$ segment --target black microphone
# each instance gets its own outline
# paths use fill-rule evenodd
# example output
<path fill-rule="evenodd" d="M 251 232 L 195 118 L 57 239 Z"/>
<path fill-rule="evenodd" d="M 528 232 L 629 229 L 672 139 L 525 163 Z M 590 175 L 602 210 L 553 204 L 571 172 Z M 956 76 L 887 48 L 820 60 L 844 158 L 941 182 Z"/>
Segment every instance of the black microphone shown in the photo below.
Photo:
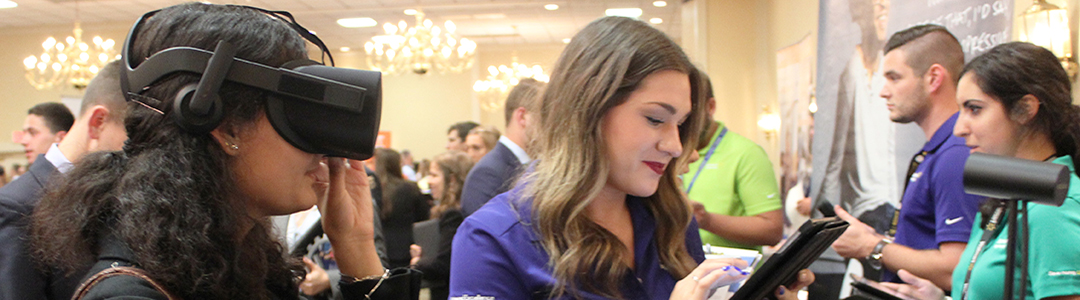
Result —
<path fill-rule="evenodd" d="M 1046 205 L 1061 206 L 1069 190 L 1070 176 L 1068 168 L 1064 165 L 981 153 L 976 152 L 971 154 L 967 160 L 964 168 L 963 179 L 965 193 L 1005 200 L 1024 200 Z"/>

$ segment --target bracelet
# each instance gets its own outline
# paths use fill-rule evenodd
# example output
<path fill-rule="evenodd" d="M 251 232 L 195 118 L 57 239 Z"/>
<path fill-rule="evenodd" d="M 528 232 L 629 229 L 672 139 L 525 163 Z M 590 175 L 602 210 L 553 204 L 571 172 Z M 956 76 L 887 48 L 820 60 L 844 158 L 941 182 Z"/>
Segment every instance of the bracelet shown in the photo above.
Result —
<path fill-rule="evenodd" d="M 384 269 L 384 273 L 380 275 L 374 275 L 368 276 L 358 279 L 352 276 L 341 274 L 341 281 L 346 284 L 350 284 L 358 282 L 378 279 L 378 281 L 369 292 L 365 295 L 365 299 L 371 299 L 371 295 L 380 287 L 384 280 L 388 278 L 390 274 L 390 269 Z"/>

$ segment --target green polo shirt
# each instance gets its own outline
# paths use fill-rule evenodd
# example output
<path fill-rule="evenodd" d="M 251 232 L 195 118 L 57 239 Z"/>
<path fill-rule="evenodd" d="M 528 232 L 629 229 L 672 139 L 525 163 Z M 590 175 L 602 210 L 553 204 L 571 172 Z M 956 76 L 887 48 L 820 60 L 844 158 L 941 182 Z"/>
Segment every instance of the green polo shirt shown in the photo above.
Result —
<path fill-rule="evenodd" d="M 1073 169 L 1073 160 L 1069 155 L 1053 160 L 1054 163 L 1067 165 L 1072 173 L 1068 195 L 1061 207 L 1055 207 L 1039 204 L 1028 204 L 1030 236 L 1028 268 L 1029 274 L 1026 299 L 1042 299 L 1059 296 L 1080 295 L 1080 253 L 1077 249 L 1080 244 L 1080 180 Z M 1001 299 L 1003 292 L 1007 243 L 1007 231 L 1010 224 L 1003 222 L 1004 226 L 991 238 L 979 256 L 972 270 L 968 299 Z M 970 239 L 953 273 L 953 281 L 952 298 L 959 300 L 962 293 L 964 280 L 976 247 L 983 235 L 981 216 L 977 216 L 974 222 Z M 1014 277 L 1018 280 L 1020 275 L 1017 271 Z"/>
<path fill-rule="evenodd" d="M 710 140 L 710 144 L 699 151 L 701 158 L 689 166 L 689 172 L 683 176 L 684 189 L 689 187 L 703 162 L 704 167 L 688 194 L 690 199 L 703 203 L 708 212 L 732 216 L 752 216 L 782 208 L 779 191 L 771 162 L 762 148 L 748 139 L 729 130 L 722 139 L 711 157 L 705 161 L 709 149 L 723 130 L 725 124 L 721 123 Z M 761 246 L 739 244 L 702 229 L 700 232 L 703 243 L 717 246 L 761 250 Z"/>

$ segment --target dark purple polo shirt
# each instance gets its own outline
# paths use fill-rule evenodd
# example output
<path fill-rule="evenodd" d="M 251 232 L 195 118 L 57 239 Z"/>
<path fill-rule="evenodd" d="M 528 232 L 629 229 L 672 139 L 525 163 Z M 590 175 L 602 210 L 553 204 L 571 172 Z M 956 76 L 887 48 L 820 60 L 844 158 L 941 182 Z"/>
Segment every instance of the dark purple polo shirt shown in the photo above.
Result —
<path fill-rule="evenodd" d="M 520 186 L 513 190 L 495 197 L 486 205 L 466 219 L 459 228 L 453 242 L 450 282 L 450 297 L 477 297 L 469 299 L 547 299 L 548 293 L 556 282 L 548 266 L 548 255 L 542 248 L 531 224 L 531 201 L 522 201 L 513 195 L 522 190 Z M 661 267 L 655 234 L 656 225 L 654 217 L 645 205 L 645 199 L 630 196 L 626 200 L 632 219 L 634 238 L 635 269 L 622 282 L 621 292 L 628 299 L 668 299 L 678 279 Z M 692 221 L 686 232 L 685 244 L 691 256 L 699 263 L 705 259 L 696 221 Z M 582 299 L 606 299 L 596 295 L 584 293 Z M 573 299 L 568 295 L 559 299 Z"/>
<path fill-rule="evenodd" d="M 963 169 L 970 152 L 963 138 L 952 135 L 958 114 L 954 114 L 941 126 L 921 150 L 929 152 L 908 181 L 908 185 L 902 199 L 902 206 L 894 242 L 918 250 L 938 248 L 939 244 L 947 242 L 960 242 L 964 243 L 968 241 L 978 207 L 983 197 L 966 194 L 963 187 Z M 894 272 L 885 272 L 883 281 L 901 282 Z"/>

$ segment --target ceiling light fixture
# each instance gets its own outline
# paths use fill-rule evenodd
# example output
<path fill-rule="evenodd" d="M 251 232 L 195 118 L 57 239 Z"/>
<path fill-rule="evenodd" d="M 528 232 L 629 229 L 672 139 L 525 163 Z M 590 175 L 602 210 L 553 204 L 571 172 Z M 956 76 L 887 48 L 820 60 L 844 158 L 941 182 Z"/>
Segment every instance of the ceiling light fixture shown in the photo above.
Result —
<path fill-rule="evenodd" d="M 667 2 L 665 1 L 654 1 L 653 4 L 656 7 L 665 7 L 667 6 Z"/>
<path fill-rule="evenodd" d="M 340 50 L 342 52 L 347 52 L 351 51 L 351 48 L 347 47 L 341 47 Z"/>
<path fill-rule="evenodd" d="M 611 8 L 605 10 L 605 15 L 610 16 L 620 16 L 634 18 L 639 18 L 642 14 L 642 9 L 638 8 Z"/>
<path fill-rule="evenodd" d="M 660 18 L 652 18 L 648 20 L 650 21 L 649 22 L 653 24 L 660 24 L 664 21 Z"/>
<path fill-rule="evenodd" d="M 18 5 L 16 2 L 7 0 L 0 0 L 0 9 L 11 8 L 17 7 Z"/>
<path fill-rule="evenodd" d="M 406 9 L 402 12 L 406 15 L 410 15 L 411 16 L 416 14 L 417 12 L 417 10 L 415 9 Z"/>
<path fill-rule="evenodd" d="M 559 6 L 556 4 L 547 4 L 543 7 L 547 10 L 552 11 L 559 9 Z"/>
<path fill-rule="evenodd" d="M 572 40 L 569 38 L 565 38 L 561 41 L 565 44 L 567 44 Z"/>
<path fill-rule="evenodd" d="M 509 91 L 517 85 L 521 79 L 531 78 L 541 82 L 549 82 L 549 77 L 540 65 L 534 65 L 530 67 L 524 64 L 519 64 L 515 55 L 510 66 L 504 65 L 500 65 L 497 67 L 493 65 L 486 68 L 489 74 L 485 79 L 475 81 L 473 87 L 474 92 L 476 92 L 481 101 L 481 108 L 487 111 L 502 111 L 504 100 L 508 97 Z"/>
<path fill-rule="evenodd" d="M 369 17 L 362 17 L 360 18 L 348 18 L 338 19 L 337 22 L 340 26 L 347 28 L 362 28 L 373 27 L 377 25 L 377 21 Z"/>
<path fill-rule="evenodd" d="M 476 43 L 466 38 L 459 38 L 454 34 L 456 27 L 452 21 L 446 21 L 444 27 L 435 26 L 432 20 L 424 18 L 424 13 L 418 9 L 415 14 L 416 23 L 412 28 L 403 20 L 396 25 L 387 22 L 382 26 L 386 34 L 373 37 L 364 45 L 369 67 L 374 70 L 393 75 L 400 74 L 410 71 L 417 74 L 424 74 L 433 69 L 442 74 L 449 72 L 460 73 L 472 67 L 476 48 Z"/>
<path fill-rule="evenodd" d="M 78 0 L 76 2 L 76 19 L 74 24 L 73 35 L 67 37 L 63 43 L 50 36 L 42 43 L 43 53 L 37 56 L 28 56 L 23 61 L 26 71 L 25 76 L 32 86 L 39 90 L 50 88 L 64 84 L 68 84 L 77 89 L 83 89 L 105 64 L 113 59 L 119 59 L 120 55 L 116 54 L 115 41 L 111 39 L 103 39 L 99 36 L 94 36 L 91 44 L 82 41 L 82 31 L 79 20 Z"/>

